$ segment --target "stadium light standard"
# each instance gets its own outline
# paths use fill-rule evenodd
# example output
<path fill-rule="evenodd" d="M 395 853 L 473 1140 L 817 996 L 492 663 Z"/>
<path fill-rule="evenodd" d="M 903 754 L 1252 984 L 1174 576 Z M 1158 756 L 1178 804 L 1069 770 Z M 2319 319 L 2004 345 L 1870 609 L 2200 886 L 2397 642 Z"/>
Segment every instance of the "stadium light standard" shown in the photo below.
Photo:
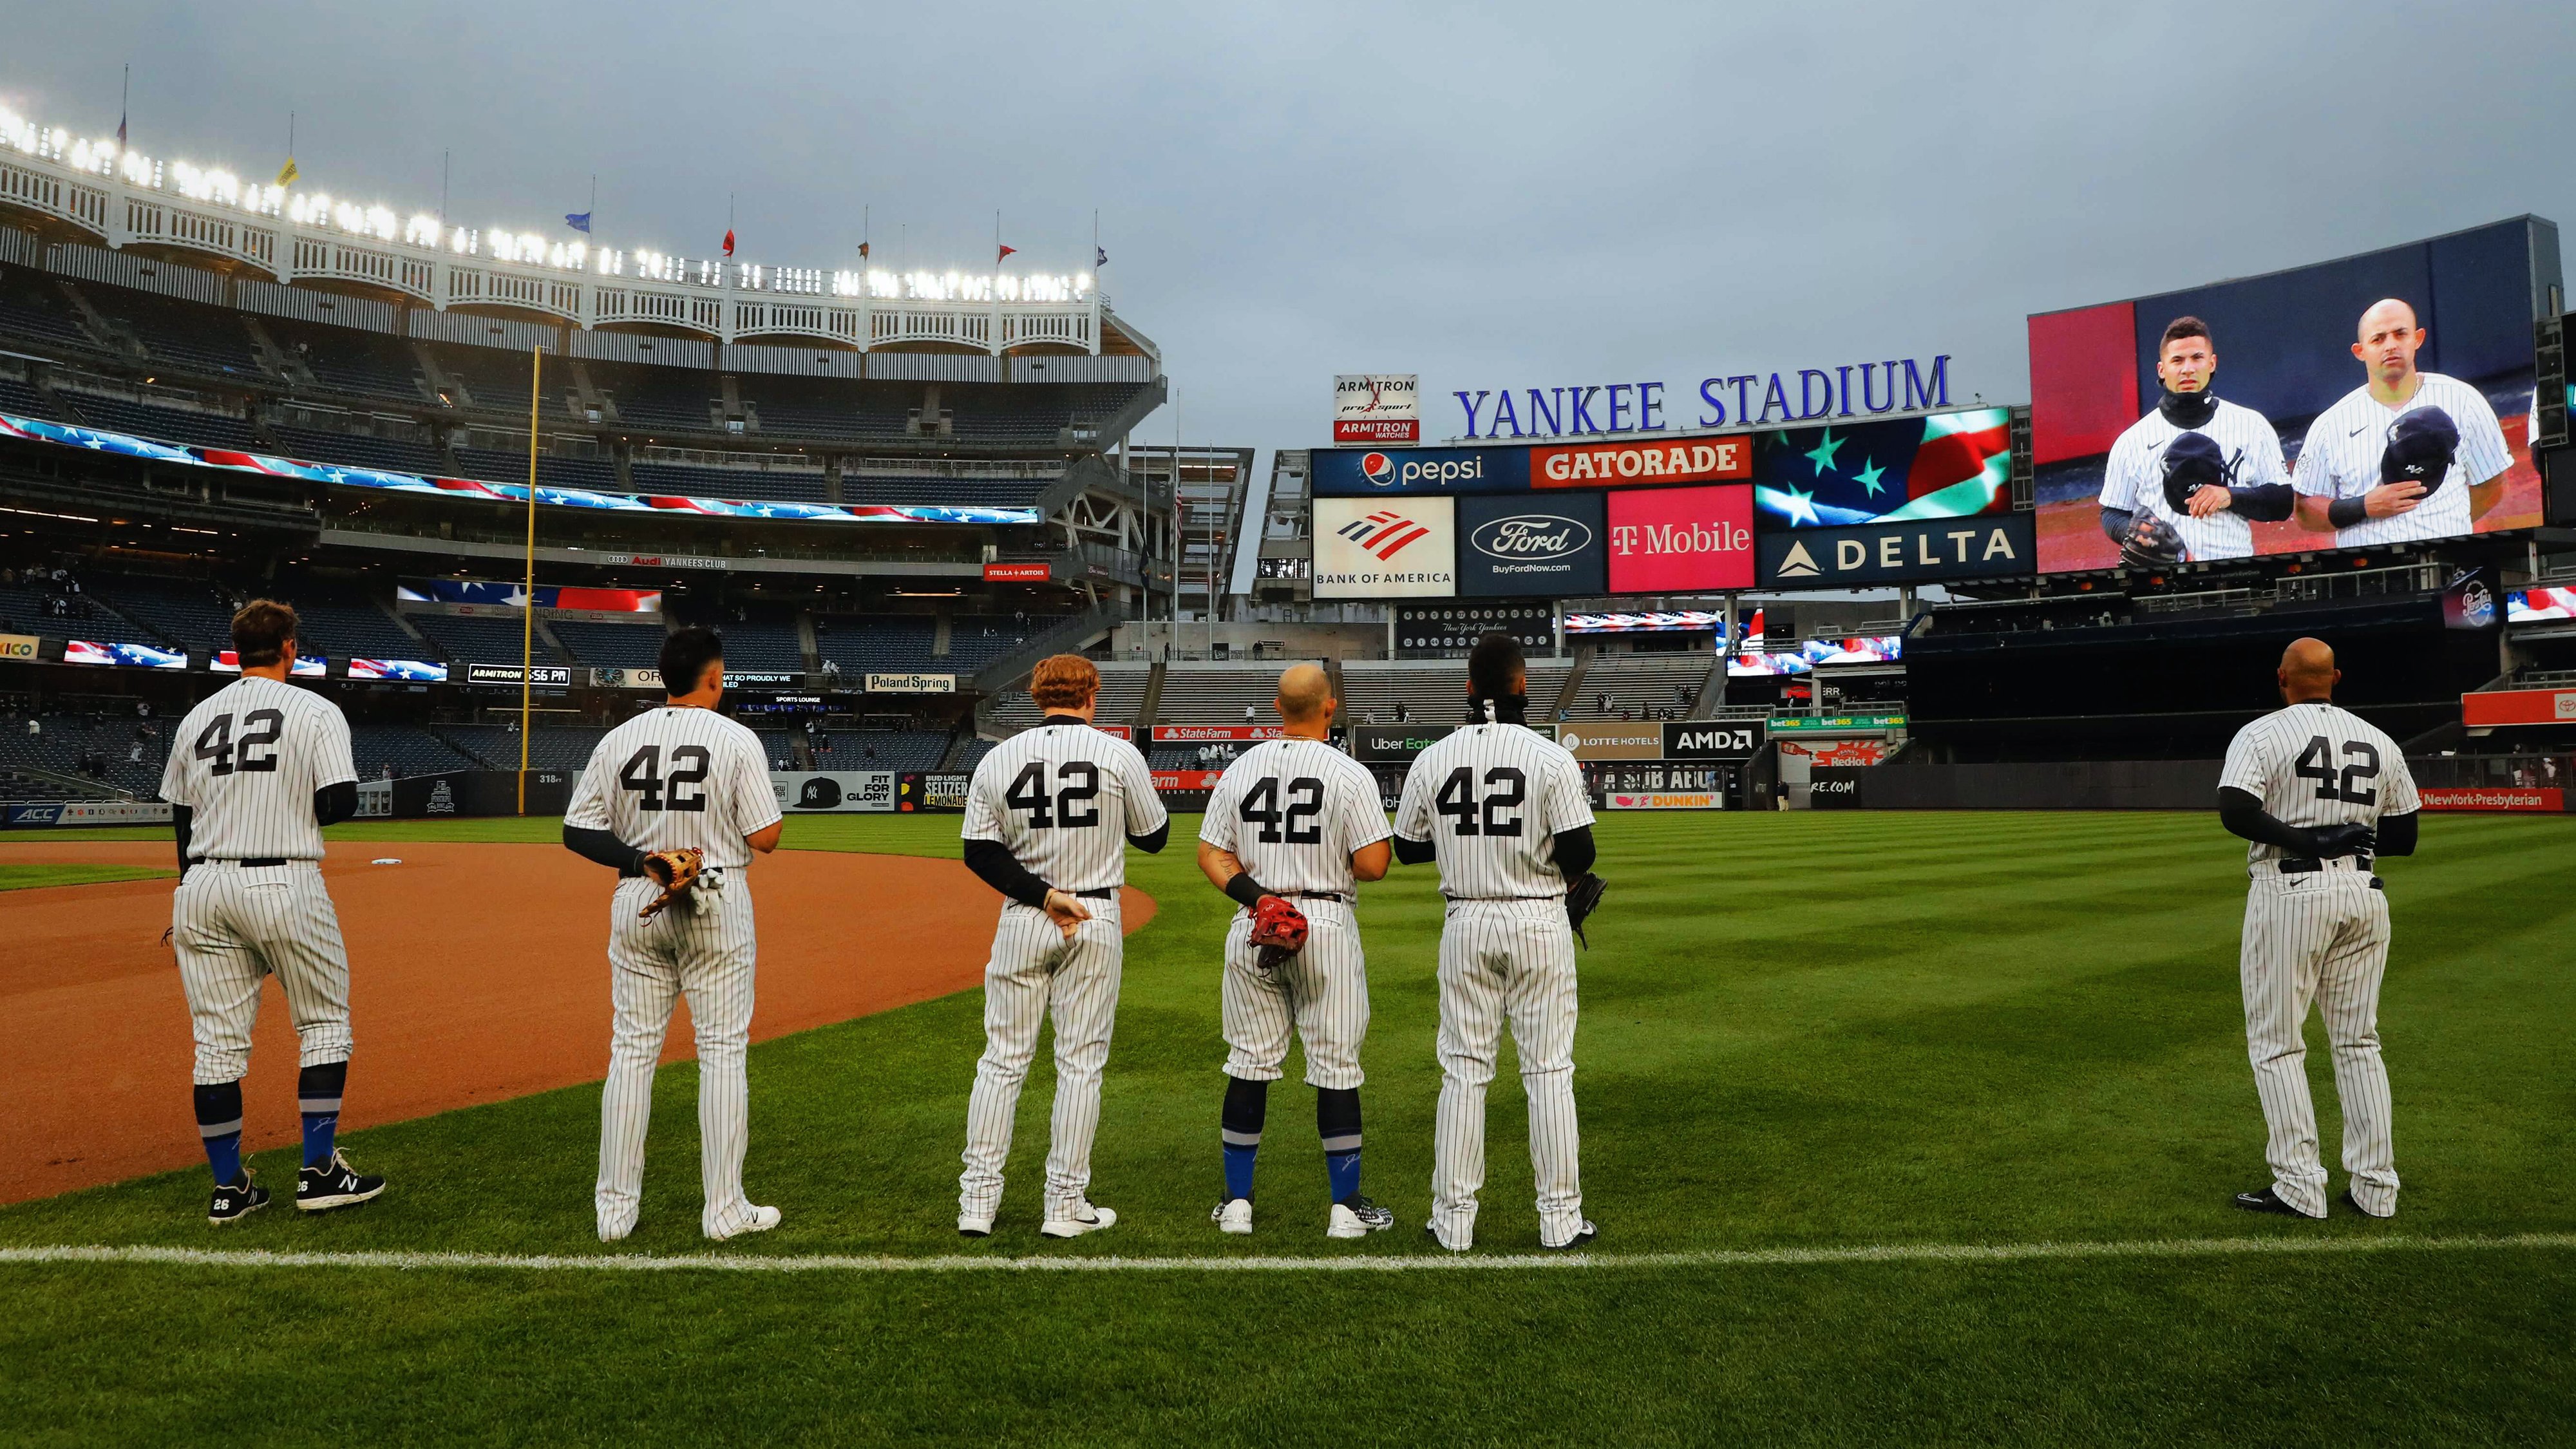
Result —
<path fill-rule="evenodd" d="M 532 703 L 534 584 L 533 573 L 537 486 L 539 409 L 542 392 L 542 347 L 532 347 L 526 523 L 526 542 L 523 596 L 523 636 L 520 762 L 517 779 L 517 814 L 526 815 L 526 779 L 529 762 Z"/>

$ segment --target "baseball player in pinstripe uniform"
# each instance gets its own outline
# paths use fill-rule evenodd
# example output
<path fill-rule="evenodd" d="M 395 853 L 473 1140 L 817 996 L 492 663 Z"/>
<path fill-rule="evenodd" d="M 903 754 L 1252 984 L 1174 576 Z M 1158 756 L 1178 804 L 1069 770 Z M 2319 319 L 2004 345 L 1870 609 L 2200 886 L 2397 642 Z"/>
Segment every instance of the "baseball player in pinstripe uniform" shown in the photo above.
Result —
<path fill-rule="evenodd" d="M 2277 675 L 2286 706 L 2243 728 L 2229 747 L 2218 792 L 2222 823 L 2249 844 L 2250 887 L 2240 964 L 2251 1063 L 2267 1125 L 2272 1183 L 2234 1199 L 2241 1209 L 2316 1218 L 2327 1216 L 2326 1180 L 2306 1073 L 2303 1025 L 2313 1000 L 2325 1021 L 2344 1124 L 2343 1160 L 2350 1179 L 2344 1201 L 2372 1218 L 2394 1215 L 2399 1182 L 2394 1166 L 2389 1087 L 2375 1021 L 2390 936 L 2388 903 L 2372 867 L 2374 857 L 2411 854 L 2416 846 L 2418 794 L 2398 746 L 2384 732 L 2330 703 L 2339 674 L 2330 647 L 2305 637 L 2287 647 Z"/>
<path fill-rule="evenodd" d="M 659 654 L 667 704 L 633 717 L 600 740 L 575 789 L 562 825 L 565 846 L 622 876 L 611 897 L 608 945 L 613 1011 L 610 1065 L 603 1089 L 595 1209 L 599 1238 L 610 1243 L 627 1237 L 637 1224 L 653 1078 L 672 1012 L 683 993 L 689 1001 L 698 1060 L 703 1234 L 716 1241 L 777 1226 L 780 1209 L 750 1203 L 741 1184 L 748 1134 L 747 1048 L 753 1010 L 757 942 L 747 872 L 753 853 L 775 850 L 784 827 L 760 742 L 751 730 L 715 712 L 725 688 L 721 638 L 712 630 L 689 626 L 668 635 Z M 695 851 L 696 881 L 670 893 L 652 873 L 658 861 Z"/>
<path fill-rule="evenodd" d="M 2180 540 L 2181 552 L 2162 563 L 2247 557 L 2254 552 L 2250 522 L 2289 519 L 2295 502 L 2277 434 L 2262 414 L 2219 398 L 2209 390 L 2217 361 L 2208 327 L 2195 316 L 2172 320 L 2161 337 L 2157 371 L 2163 390 L 2157 408 L 2126 429 L 2109 452 L 2101 495 L 2103 532 L 2128 549 L 2142 515 L 2157 520 Z"/>
<path fill-rule="evenodd" d="M 2388 298 L 2363 313 L 2351 351 L 2366 369 L 2368 380 L 2313 419 L 2306 433 L 2293 479 L 2301 524 L 2313 532 L 2333 531 L 2338 546 L 2353 547 L 2464 535 L 2501 500 L 2511 455 L 2492 407 L 2478 388 L 2449 376 L 2417 371 L 2414 359 L 2427 337 L 2408 302 Z"/>
<path fill-rule="evenodd" d="M 263 975 L 279 977 L 299 1040 L 299 1100 L 305 1147 L 296 1205 L 309 1212 L 370 1201 L 384 1190 L 383 1177 L 356 1173 L 336 1147 L 336 1131 L 351 1049 L 348 962 L 336 912 L 317 866 L 324 854 L 323 827 L 356 814 L 356 779 L 348 724 L 336 705 L 286 680 L 297 651 L 297 619 L 290 606 L 263 599 L 244 605 L 230 621 L 241 677 L 195 706 L 178 725 L 160 791 L 173 808 L 181 878 L 174 892 L 171 938 L 193 1024 L 195 1113 L 215 1182 L 207 1219 L 218 1227 L 236 1221 L 270 1201 L 241 1160 L 242 1092 Z"/>
<path fill-rule="evenodd" d="M 1485 1095 L 1505 1023 L 1511 1027 L 1528 1100 L 1530 1145 L 1542 1247 L 1569 1250 L 1593 1240 L 1598 1229 L 1582 1214 L 1572 1056 L 1577 1011 L 1574 942 L 1565 904 L 1567 883 L 1587 871 L 1595 856 L 1591 813 L 1580 770 L 1564 747 L 1525 726 L 1526 672 L 1521 648 L 1509 635 L 1488 632 L 1474 648 L 1469 662 L 1470 722 L 1424 750 L 1407 773 L 1395 825 L 1394 853 L 1409 864 L 1436 859 L 1447 904 L 1439 955 L 1439 1058 L 1443 1073 L 1436 1127 L 1431 1234 L 1453 1252 L 1470 1248 L 1484 1168 Z"/>
<path fill-rule="evenodd" d="M 962 831 L 964 862 L 1005 897 L 986 973 L 985 1048 L 970 1097 L 957 1229 L 967 1237 L 988 1237 L 998 1211 L 1018 1098 L 1045 1019 L 1053 1017 L 1057 1081 L 1046 1175 L 1043 1235 L 1067 1238 L 1110 1227 L 1117 1215 L 1088 1201 L 1090 1160 L 1121 975 L 1123 945 L 1119 896 L 1127 844 L 1158 853 L 1168 840 L 1169 820 L 1144 759 L 1133 745 L 1090 727 L 1100 678 L 1094 665 L 1076 654 L 1043 659 L 1032 674 L 1030 691 L 1045 719 L 987 753 L 971 779 Z"/>
<path fill-rule="evenodd" d="M 1281 1077 L 1293 1024 L 1306 1056 L 1306 1080 L 1317 1088 L 1317 1115 L 1331 1198 L 1326 1235 L 1353 1239 L 1392 1226 L 1393 1214 L 1361 1194 L 1360 1047 L 1370 1019 L 1365 964 L 1354 908 L 1357 882 L 1383 879 L 1390 864 L 1389 828 L 1372 775 L 1348 755 L 1326 742 L 1336 706 L 1324 668 L 1304 662 L 1282 672 L 1275 701 L 1285 737 L 1256 744 L 1227 768 L 1210 797 L 1200 834 L 1199 865 L 1212 883 L 1241 906 L 1226 935 L 1220 997 L 1228 1084 L 1220 1117 L 1225 1193 L 1212 1215 L 1220 1230 L 1234 1235 L 1252 1232 L 1254 1171 L 1270 1083 Z M 1294 950 L 1256 940 L 1256 922 L 1285 917 L 1304 938 Z"/>

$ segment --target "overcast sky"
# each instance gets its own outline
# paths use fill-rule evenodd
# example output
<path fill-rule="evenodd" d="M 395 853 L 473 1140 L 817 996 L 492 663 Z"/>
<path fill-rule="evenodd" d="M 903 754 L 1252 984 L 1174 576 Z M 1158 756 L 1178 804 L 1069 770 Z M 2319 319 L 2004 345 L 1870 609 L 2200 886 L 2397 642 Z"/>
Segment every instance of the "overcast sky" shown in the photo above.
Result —
<path fill-rule="evenodd" d="M 2023 314 L 2294 265 L 2529 212 L 2576 224 L 2576 4 L 2133 6 L 2113 20 L 2084 7 L 1835 6 L 1765 17 L 1714 6 L 1423 6 L 711 5 L 158 3 L 15 6 L 0 63 L 0 103 L 96 135 L 116 125 L 120 66 L 133 64 L 132 143 L 149 154 L 265 173 L 283 153 L 291 108 L 305 185 L 410 210 L 437 206 L 442 151 L 453 152 L 452 218 L 556 233 L 598 175 L 598 242 L 713 255 L 732 195 L 745 259 L 825 268 L 851 264 L 868 207 L 878 259 L 976 271 L 991 261 L 994 223 L 1035 269 L 1085 264 L 1096 207 L 1114 308 L 1162 347 L 1188 440 L 1273 447 L 1325 442 L 1335 371 L 1419 371 L 1435 437 L 1458 430 L 1454 388 L 1667 381 L 1677 423 L 1699 377 L 1949 352 L 1954 399 L 2025 400 Z"/>

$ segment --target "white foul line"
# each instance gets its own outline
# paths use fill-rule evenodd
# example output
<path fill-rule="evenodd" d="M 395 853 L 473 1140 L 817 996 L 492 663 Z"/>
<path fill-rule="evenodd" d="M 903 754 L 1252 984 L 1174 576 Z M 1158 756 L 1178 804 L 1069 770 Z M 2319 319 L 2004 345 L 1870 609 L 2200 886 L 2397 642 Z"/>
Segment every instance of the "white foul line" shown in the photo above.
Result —
<path fill-rule="evenodd" d="M 2203 1258 L 2423 1251 L 2543 1250 L 2576 1248 L 2576 1233 L 2541 1233 L 2503 1236 L 2419 1237 L 2401 1235 L 2316 1238 L 2253 1238 L 1999 1244 L 1898 1244 L 1874 1246 L 1684 1251 L 1659 1253 L 1432 1254 L 1332 1257 L 1280 1256 L 1178 1256 L 778 1255 L 723 1253 L 660 1255 L 605 1252 L 591 1255 L 408 1251 L 293 1251 L 142 1246 L 0 1246 L 0 1265 L 105 1263 L 248 1269 L 319 1268 L 549 1272 L 895 1273 L 1005 1271 L 1207 1273 L 1272 1272 L 1368 1272 L 1736 1268 L 1874 1263 L 1984 1264 L 2095 1259 Z"/>

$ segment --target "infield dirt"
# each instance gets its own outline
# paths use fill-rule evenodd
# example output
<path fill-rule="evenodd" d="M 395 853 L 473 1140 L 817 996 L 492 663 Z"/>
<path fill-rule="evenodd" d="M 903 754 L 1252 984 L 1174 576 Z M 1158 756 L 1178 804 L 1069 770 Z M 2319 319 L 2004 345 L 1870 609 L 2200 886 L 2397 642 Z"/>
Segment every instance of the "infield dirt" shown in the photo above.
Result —
<path fill-rule="evenodd" d="M 605 1073 L 610 1011 L 604 950 L 610 881 L 605 872 L 553 845 L 332 841 L 323 867 L 351 954 L 354 1041 L 345 1127 L 369 1126 L 601 1079 Z M 10 1132 L 0 1153 L 0 1203 L 22 1201 L 192 1164 L 200 1154 L 189 1109 L 191 1039 L 184 997 L 167 944 L 171 880 L 15 890 L 0 900 L 0 1062 L 7 1062 Z M 979 985 L 997 898 L 954 860 L 787 849 L 759 861 L 750 875 L 761 940 L 755 1042 L 928 999 Z M 246 1148 L 275 1148 L 297 1138 L 295 1038 L 280 988 L 265 986 L 246 1091 Z M 0 862 L 170 866 L 166 842 L 66 842 L 0 841 Z M 672 1021 L 663 1061 L 694 1056 L 685 1003 Z M 1153 900 L 1130 888 L 1123 909 L 1130 934 L 1154 917 Z"/>

